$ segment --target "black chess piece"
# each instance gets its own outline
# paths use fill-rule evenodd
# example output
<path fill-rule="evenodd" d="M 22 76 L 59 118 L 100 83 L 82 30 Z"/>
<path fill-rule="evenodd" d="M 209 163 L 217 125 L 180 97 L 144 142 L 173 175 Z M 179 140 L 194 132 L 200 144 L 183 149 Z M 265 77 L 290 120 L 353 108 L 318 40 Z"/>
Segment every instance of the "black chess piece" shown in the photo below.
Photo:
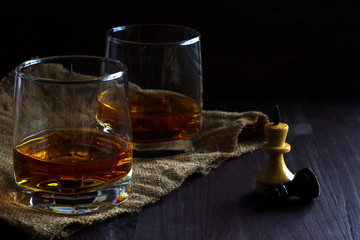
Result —
<path fill-rule="evenodd" d="M 296 173 L 292 181 L 288 183 L 284 184 L 278 184 L 268 190 L 266 195 L 270 201 L 275 202 L 284 202 L 288 200 L 292 196 L 296 196 L 301 198 L 305 200 L 310 200 L 319 196 L 320 192 L 320 186 L 318 181 L 313 171 L 308 168 L 304 168 Z"/>

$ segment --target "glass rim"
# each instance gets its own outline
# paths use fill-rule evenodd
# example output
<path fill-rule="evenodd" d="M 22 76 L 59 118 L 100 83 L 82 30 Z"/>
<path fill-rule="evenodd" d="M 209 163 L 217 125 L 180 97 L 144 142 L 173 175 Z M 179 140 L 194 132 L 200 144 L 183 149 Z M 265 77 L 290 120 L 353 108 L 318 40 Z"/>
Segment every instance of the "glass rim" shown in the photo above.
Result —
<path fill-rule="evenodd" d="M 33 59 L 24 62 L 18 65 L 15 69 L 16 75 L 23 79 L 31 81 L 48 83 L 65 84 L 74 84 L 95 83 L 109 81 L 120 78 L 124 77 L 127 71 L 127 68 L 125 64 L 118 60 L 110 58 L 97 56 L 87 55 L 57 55 L 55 56 L 45 57 Z M 74 79 L 71 81 L 60 79 L 46 77 L 42 77 L 36 76 L 29 74 L 23 72 L 24 69 L 41 64 L 46 63 L 51 63 L 56 64 L 56 61 L 52 62 L 50 61 L 57 60 L 73 59 L 96 60 L 100 62 L 98 63 L 105 62 L 110 62 L 116 64 L 120 66 L 121 70 L 110 74 L 106 74 L 102 76 L 97 76 L 86 78 L 78 79 Z"/>
<path fill-rule="evenodd" d="M 126 25 L 114 27 L 106 31 L 106 38 L 111 41 L 113 41 L 119 43 L 138 45 L 167 46 L 175 45 L 182 46 L 190 45 L 195 43 L 200 42 L 200 40 L 201 36 L 199 32 L 192 28 L 183 26 L 170 24 L 133 24 L 131 25 Z M 195 37 L 187 38 L 182 39 L 184 40 L 175 41 L 153 42 L 147 42 L 135 41 L 120 39 L 113 36 L 111 36 L 111 34 L 128 29 L 129 28 L 137 28 L 142 26 L 151 27 L 161 27 L 176 28 L 185 30 L 190 31 L 194 33 Z"/>

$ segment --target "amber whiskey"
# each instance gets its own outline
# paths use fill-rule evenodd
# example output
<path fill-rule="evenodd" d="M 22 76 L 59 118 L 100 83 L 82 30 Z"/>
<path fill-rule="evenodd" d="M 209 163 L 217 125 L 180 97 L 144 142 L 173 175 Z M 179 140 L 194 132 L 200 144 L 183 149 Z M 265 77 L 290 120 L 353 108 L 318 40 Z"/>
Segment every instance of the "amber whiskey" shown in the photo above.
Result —
<path fill-rule="evenodd" d="M 133 136 L 134 143 L 147 143 L 162 142 L 181 139 L 185 140 L 190 139 L 200 131 L 201 113 L 201 106 L 194 100 L 184 95 L 175 92 L 163 90 L 139 90 L 135 91 L 131 91 L 129 95 L 129 100 L 130 112 Z M 99 104 L 97 110 L 97 118 L 102 122 L 111 126 L 115 126 L 121 124 L 121 114 L 116 110 L 119 103 L 113 103 L 106 95 L 114 95 L 109 92 L 104 92 L 98 99 Z"/>
<path fill-rule="evenodd" d="M 64 129 L 66 130 L 44 131 L 26 138 L 14 148 L 14 160 L 15 176 L 17 184 L 26 188 L 56 193 L 67 194 L 78 194 L 111 182 L 117 181 L 125 177 L 132 170 L 132 144 L 119 138 L 101 131 L 86 129 L 74 130 Z"/>

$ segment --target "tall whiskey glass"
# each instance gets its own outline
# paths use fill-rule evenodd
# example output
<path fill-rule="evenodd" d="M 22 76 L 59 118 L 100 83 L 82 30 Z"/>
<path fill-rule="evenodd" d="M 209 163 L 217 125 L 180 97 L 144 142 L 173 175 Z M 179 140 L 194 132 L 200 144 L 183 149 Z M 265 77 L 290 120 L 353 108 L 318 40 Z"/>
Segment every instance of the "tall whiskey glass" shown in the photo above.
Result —
<path fill-rule="evenodd" d="M 200 40 L 200 34 L 192 29 L 180 26 L 152 24 L 143 24 L 117 27 L 110 29 L 106 35 L 106 57 L 117 59 L 125 63 L 128 67 L 129 91 L 129 102 L 134 144 L 134 157 L 144 158 L 153 157 L 166 157 L 196 150 L 199 146 L 201 125 L 202 93 L 202 70 Z"/>
<path fill-rule="evenodd" d="M 57 56 L 32 60 L 23 63 L 16 68 L 14 125 L 13 142 L 13 158 L 15 178 L 18 188 L 17 200 L 33 208 L 56 213 L 73 215 L 100 211 L 117 205 L 126 200 L 131 192 L 132 164 L 132 138 L 129 112 L 127 102 L 127 92 L 126 67 L 119 61 L 102 57 L 84 56 Z M 117 123 L 113 124 L 105 119 L 99 109 L 103 108 L 103 93 L 110 102 L 106 107 L 110 109 L 116 109 L 116 113 L 108 112 Z"/>

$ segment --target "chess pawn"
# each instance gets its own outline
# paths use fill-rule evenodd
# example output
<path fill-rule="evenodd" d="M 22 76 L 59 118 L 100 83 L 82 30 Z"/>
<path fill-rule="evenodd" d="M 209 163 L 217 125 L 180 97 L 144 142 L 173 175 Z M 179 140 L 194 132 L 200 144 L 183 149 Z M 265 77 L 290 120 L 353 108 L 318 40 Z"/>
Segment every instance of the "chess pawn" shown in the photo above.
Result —
<path fill-rule="evenodd" d="M 265 144 L 261 147 L 263 151 L 269 154 L 268 160 L 265 166 L 256 176 L 256 192 L 262 195 L 265 195 L 269 189 L 278 184 L 283 184 L 293 181 L 294 176 L 289 170 L 286 165 L 284 161 L 283 154 L 288 152 L 291 150 L 291 146 L 285 142 L 289 127 L 287 124 L 279 122 L 274 120 L 274 122 L 266 124 L 264 129 L 266 138 Z"/>
<path fill-rule="evenodd" d="M 304 168 L 296 173 L 293 180 L 291 182 L 284 184 L 279 184 L 268 190 L 266 194 L 269 200 L 275 203 L 278 202 L 285 202 L 292 196 L 296 196 L 301 198 L 305 200 L 310 200 L 319 196 L 320 192 L 320 185 L 315 175 L 312 170 L 308 168 Z"/>

